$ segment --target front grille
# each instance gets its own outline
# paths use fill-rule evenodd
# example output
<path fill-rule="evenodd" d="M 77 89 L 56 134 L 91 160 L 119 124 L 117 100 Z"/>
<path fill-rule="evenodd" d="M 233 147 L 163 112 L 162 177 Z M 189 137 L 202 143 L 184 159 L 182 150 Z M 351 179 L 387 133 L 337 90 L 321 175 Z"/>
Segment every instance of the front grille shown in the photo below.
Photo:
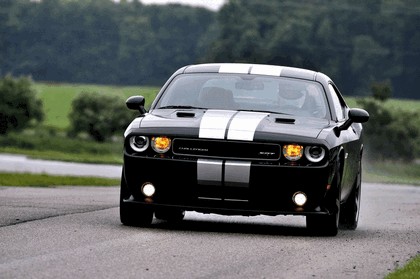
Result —
<path fill-rule="evenodd" d="M 173 140 L 172 152 L 176 155 L 199 157 L 221 158 L 230 159 L 234 158 L 236 159 L 259 160 L 265 160 L 270 161 L 279 160 L 280 154 L 281 146 L 277 144 L 269 144 L 249 142 L 232 141 L 228 141 L 196 139 L 181 139 L 177 138 Z"/>

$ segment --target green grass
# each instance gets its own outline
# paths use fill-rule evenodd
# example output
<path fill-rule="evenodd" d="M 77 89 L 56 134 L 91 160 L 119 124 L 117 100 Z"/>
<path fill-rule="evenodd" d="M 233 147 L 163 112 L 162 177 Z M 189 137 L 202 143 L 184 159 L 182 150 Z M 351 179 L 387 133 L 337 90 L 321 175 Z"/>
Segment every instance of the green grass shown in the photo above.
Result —
<path fill-rule="evenodd" d="M 34 88 L 38 96 L 43 101 L 43 108 L 46 116 L 43 124 L 49 127 L 53 127 L 64 130 L 69 126 L 69 121 L 68 116 L 71 110 L 71 104 L 74 98 L 79 94 L 83 92 L 97 92 L 107 94 L 121 95 L 125 98 L 135 95 L 143 95 L 146 99 L 146 107 L 149 107 L 159 89 L 158 87 L 138 86 L 110 86 L 100 85 L 78 84 L 67 84 L 45 83 L 34 83 Z"/>
<path fill-rule="evenodd" d="M 383 161 L 381 162 L 364 162 L 363 169 L 363 182 L 379 183 L 398 184 L 420 185 L 420 163 L 409 163 L 399 162 Z"/>
<path fill-rule="evenodd" d="M 385 277 L 385 279 L 416 279 L 420 278 L 420 254 L 413 259 L 407 263 L 404 267 L 398 269 L 392 272 Z"/>
<path fill-rule="evenodd" d="M 115 186 L 120 184 L 120 179 L 115 179 L 92 177 L 85 177 L 63 176 L 56 176 L 44 174 L 18 173 L 0 173 L 0 185 L 5 186 L 33 186 L 44 187 L 67 186 Z"/>
<path fill-rule="evenodd" d="M 122 160 L 123 140 L 122 136 L 111 142 L 98 143 L 88 139 L 78 138 L 68 138 L 64 132 L 50 132 L 42 127 L 38 127 L 37 129 L 27 130 L 21 133 L 12 133 L 0 136 L 0 153 L 23 154 L 35 158 L 90 163 L 121 164 Z"/>
<path fill-rule="evenodd" d="M 386 101 L 385 100 L 384 104 L 386 108 L 394 110 L 398 110 L 400 109 L 406 111 L 415 112 L 419 112 L 420 110 L 420 102 L 419 100 L 399 99 L 390 99 Z M 357 102 L 357 100 L 361 98 L 359 97 L 345 97 L 345 99 L 349 107 L 353 108 L 357 107 L 361 107 L 360 106 Z"/>
<path fill-rule="evenodd" d="M 61 151 L 51 150 L 52 151 L 44 150 L 33 150 L 23 149 L 11 147 L 0 147 L 0 153 L 15 154 L 20 154 L 25 155 L 31 158 L 49 160 L 64 161 L 68 162 L 100 164 L 122 164 L 123 161 L 122 152 L 117 154 L 109 153 L 103 154 L 81 153 L 65 153 Z"/>

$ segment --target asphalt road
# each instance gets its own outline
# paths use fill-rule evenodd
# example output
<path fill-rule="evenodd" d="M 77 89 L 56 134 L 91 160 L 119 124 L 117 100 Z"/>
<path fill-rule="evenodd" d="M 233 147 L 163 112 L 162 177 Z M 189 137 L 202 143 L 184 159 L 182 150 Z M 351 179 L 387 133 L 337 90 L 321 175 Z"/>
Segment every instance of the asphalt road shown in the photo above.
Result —
<path fill-rule="evenodd" d="M 177 226 L 155 220 L 150 228 L 127 227 L 120 224 L 118 213 L 118 187 L 79 187 L 33 188 L 0 187 L 0 278 L 242 278 L 382 278 L 392 270 L 403 265 L 420 251 L 420 187 L 394 185 L 364 184 L 362 192 L 362 210 L 359 228 L 355 231 L 340 231 L 336 237 L 315 237 L 308 235 L 304 225 L 304 217 L 279 216 L 275 217 L 228 217 L 187 212 L 185 221 Z"/>

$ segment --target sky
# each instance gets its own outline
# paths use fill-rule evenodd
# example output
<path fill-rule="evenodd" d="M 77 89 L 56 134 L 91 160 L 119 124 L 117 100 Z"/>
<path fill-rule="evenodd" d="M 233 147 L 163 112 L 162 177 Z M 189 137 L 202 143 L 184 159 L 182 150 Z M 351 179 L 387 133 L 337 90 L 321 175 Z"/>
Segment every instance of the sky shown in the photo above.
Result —
<path fill-rule="evenodd" d="M 200 7 L 204 7 L 215 11 L 220 9 L 222 5 L 227 1 L 225 0 L 142 0 L 140 1 L 144 4 L 166 4 L 175 3 Z"/>

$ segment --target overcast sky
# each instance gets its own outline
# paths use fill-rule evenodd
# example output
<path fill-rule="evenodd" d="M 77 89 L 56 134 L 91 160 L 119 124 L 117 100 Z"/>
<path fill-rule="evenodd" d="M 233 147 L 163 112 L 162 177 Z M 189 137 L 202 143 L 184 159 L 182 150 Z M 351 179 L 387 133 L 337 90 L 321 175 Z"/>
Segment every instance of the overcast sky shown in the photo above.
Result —
<path fill-rule="evenodd" d="M 195 6 L 204 7 L 205 7 L 212 10 L 217 10 L 227 1 L 225 0 L 142 0 L 140 1 L 144 4 L 161 4 L 176 3 Z"/>

